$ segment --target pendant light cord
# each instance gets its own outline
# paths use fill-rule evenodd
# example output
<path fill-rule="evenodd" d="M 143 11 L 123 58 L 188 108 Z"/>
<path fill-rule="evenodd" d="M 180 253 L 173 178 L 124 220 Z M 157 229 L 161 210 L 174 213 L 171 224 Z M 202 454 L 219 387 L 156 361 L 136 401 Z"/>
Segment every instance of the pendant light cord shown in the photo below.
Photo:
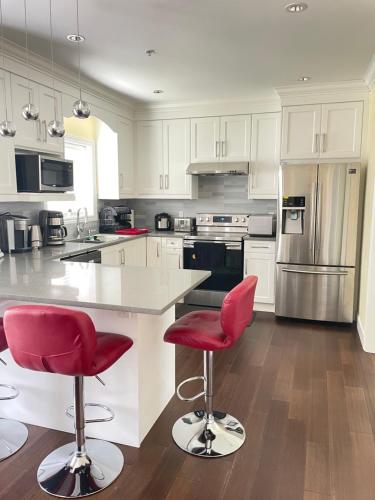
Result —
<path fill-rule="evenodd" d="M 55 84 L 55 74 L 54 55 L 53 36 L 52 15 L 52 0 L 49 0 L 49 6 L 50 28 L 50 46 L 51 64 L 52 78 L 53 90 L 54 108 L 55 122 L 57 119 L 57 105 L 56 101 Z"/>
<path fill-rule="evenodd" d="M 1 50 L 3 61 L 3 72 L 5 68 L 5 61 L 4 40 L 4 35 L 3 14 L 3 7 L 2 0 L 0 0 L 0 28 L 1 46 Z M 8 116 L 7 95 L 5 77 L 5 73 L 4 75 L 3 82 L 4 93 L 5 113 L 6 122 L 7 120 L 8 122 Z"/>
<path fill-rule="evenodd" d="M 24 0 L 24 15 L 25 37 L 25 55 L 26 69 L 28 85 L 29 102 L 29 106 L 31 103 L 31 98 L 30 77 L 30 71 L 29 54 L 28 33 L 27 12 L 27 0 Z"/>
<path fill-rule="evenodd" d="M 82 97 L 81 76 L 81 50 L 80 46 L 81 42 L 79 39 L 77 43 L 78 45 L 78 75 L 79 91 L 79 95 L 80 101 L 82 101 Z M 77 32 L 78 38 L 80 34 L 79 21 L 79 0 L 76 0 L 76 20 Z"/>

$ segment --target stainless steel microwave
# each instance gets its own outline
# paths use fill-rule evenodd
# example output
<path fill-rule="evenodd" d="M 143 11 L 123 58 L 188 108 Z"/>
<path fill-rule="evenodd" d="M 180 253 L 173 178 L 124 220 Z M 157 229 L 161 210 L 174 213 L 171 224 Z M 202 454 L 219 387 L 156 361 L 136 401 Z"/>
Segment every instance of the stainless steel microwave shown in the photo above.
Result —
<path fill-rule="evenodd" d="M 61 158 L 34 153 L 26 154 L 16 153 L 16 164 L 17 192 L 24 192 L 39 193 L 48 192 L 64 192 L 73 191 L 74 187 L 73 180 L 73 161 L 62 159 Z"/>

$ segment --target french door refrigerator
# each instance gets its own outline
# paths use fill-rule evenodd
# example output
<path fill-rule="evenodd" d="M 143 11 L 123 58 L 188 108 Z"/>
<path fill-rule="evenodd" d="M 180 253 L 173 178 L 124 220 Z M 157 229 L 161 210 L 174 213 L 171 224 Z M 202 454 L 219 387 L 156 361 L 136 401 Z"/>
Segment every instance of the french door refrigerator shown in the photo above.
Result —
<path fill-rule="evenodd" d="M 283 164 L 280 168 L 279 215 L 275 311 L 277 316 L 326 321 L 343 322 L 353 322 L 356 304 L 356 277 L 358 258 L 357 252 L 360 179 L 360 165 L 356 163 L 320 164 Z"/>

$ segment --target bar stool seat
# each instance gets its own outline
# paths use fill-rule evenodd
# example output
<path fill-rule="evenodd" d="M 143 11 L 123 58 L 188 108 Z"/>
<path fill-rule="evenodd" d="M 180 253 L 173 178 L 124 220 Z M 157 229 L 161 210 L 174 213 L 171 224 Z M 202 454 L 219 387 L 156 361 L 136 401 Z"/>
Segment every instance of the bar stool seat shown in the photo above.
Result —
<path fill-rule="evenodd" d="M 172 435 L 175 442 L 181 449 L 193 455 L 208 458 L 215 458 L 225 456 L 238 450 L 244 442 L 246 436 L 244 427 L 236 418 L 225 412 L 214 410 L 213 405 L 213 355 L 214 351 L 231 348 L 241 336 L 252 319 L 255 290 L 257 283 L 257 276 L 249 276 L 227 294 L 223 302 L 221 311 L 195 311 L 187 314 L 178 320 L 168 328 L 164 336 L 166 342 L 180 345 L 204 351 L 204 376 L 198 376 L 192 377 L 180 383 L 177 388 L 177 396 L 182 400 L 192 402 L 204 395 L 205 401 L 205 409 L 193 411 L 179 418 L 175 423 L 172 429 Z M 191 397 L 186 397 L 181 394 L 181 387 L 194 380 L 202 380 L 204 385 L 203 391 Z"/>
<path fill-rule="evenodd" d="M 43 306 L 27 305 L 13 307 L 7 310 L 4 317 L 5 333 L 12 356 L 21 367 L 37 371 L 55 373 L 74 377 L 74 405 L 66 410 L 66 414 L 75 419 L 76 440 L 51 452 L 40 464 L 37 475 L 41 489 L 55 496 L 70 498 L 87 496 L 98 492 L 110 485 L 120 474 L 124 464 L 124 458 L 120 449 L 112 443 L 96 439 L 86 439 L 84 431 L 85 423 L 113 420 L 113 411 L 103 405 L 88 402 L 86 406 L 99 406 L 109 411 L 111 416 L 104 419 L 85 420 L 84 409 L 83 381 L 86 376 L 97 376 L 115 363 L 133 344 L 131 339 L 123 335 L 101 332 L 97 332 L 90 317 L 84 312 L 53 306 Z M 72 408 L 74 415 L 70 413 Z"/>
<path fill-rule="evenodd" d="M 19 450 L 25 443 L 28 437 L 28 431 L 26 426 L 22 423 L 12 419 L 0 418 L 0 461 L 1 461 L 11 456 Z M 4 401 L 14 399 L 19 395 L 17 388 L 6 384 L 0 384 L 0 388 L 2 388 L 10 391 L 10 395 L 6 396 L 0 397 L 0 401 Z M 8 348 L 2 318 L 0 318 L 0 352 L 4 351 Z"/>

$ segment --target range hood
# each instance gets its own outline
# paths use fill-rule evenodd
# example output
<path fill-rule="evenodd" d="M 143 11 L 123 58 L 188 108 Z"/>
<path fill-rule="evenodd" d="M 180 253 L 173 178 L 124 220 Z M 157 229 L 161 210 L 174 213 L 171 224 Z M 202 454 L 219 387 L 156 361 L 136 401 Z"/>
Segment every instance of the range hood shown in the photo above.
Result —
<path fill-rule="evenodd" d="M 194 175 L 249 175 L 249 162 L 213 162 L 211 163 L 193 163 L 188 166 L 187 170 L 187 174 Z"/>

